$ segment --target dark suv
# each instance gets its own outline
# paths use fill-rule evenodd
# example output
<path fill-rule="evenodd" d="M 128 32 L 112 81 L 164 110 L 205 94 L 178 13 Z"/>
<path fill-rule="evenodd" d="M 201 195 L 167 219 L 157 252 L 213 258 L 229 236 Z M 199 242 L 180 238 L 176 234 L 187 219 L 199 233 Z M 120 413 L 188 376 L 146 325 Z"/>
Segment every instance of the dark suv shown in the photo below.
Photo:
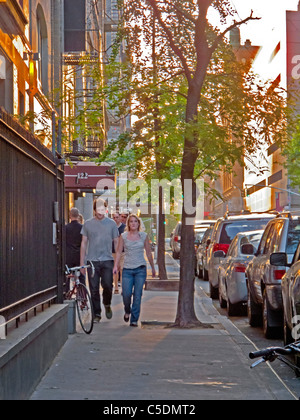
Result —
<path fill-rule="evenodd" d="M 286 265 L 279 265 L 277 259 L 278 253 L 283 253 L 287 255 L 287 262 L 291 263 L 300 240 L 300 220 L 299 216 L 294 216 L 290 213 L 283 213 L 278 215 L 275 219 L 269 222 L 262 237 L 258 250 L 254 258 L 250 263 L 246 272 L 248 291 L 248 312 L 249 322 L 251 326 L 258 326 L 263 325 L 264 333 L 267 338 L 273 338 L 282 333 L 283 327 L 283 306 L 281 281 L 287 270 Z"/>

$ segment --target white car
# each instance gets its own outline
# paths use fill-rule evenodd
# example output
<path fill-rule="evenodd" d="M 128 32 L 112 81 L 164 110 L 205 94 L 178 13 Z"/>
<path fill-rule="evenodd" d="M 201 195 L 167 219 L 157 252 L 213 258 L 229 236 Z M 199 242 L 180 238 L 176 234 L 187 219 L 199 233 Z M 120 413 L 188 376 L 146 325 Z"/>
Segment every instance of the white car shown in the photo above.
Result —
<path fill-rule="evenodd" d="M 254 255 L 257 250 L 264 231 L 260 230 L 258 231 L 247 232 L 237 234 L 230 246 L 227 255 L 227 257 L 223 251 L 217 251 L 215 257 L 221 257 L 218 276 L 219 278 L 219 299 L 222 309 L 227 307 L 229 316 L 247 315 L 247 286 L 245 273 L 249 262 L 253 259 Z"/>

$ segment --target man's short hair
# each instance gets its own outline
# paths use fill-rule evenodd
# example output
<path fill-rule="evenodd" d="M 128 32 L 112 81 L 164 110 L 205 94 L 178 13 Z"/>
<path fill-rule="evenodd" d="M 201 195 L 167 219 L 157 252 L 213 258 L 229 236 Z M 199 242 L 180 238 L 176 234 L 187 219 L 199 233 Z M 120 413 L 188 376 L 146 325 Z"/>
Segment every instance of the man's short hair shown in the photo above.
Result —
<path fill-rule="evenodd" d="M 71 208 L 70 211 L 70 217 L 74 218 L 78 218 L 79 216 L 79 210 L 76 208 Z"/>
<path fill-rule="evenodd" d="M 95 200 L 94 201 L 93 205 L 93 209 L 96 213 L 97 207 L 103 207 L 107 208 L 108 206 L 107 202 L 104 200 L 100 198 L 99 198 Z"/>

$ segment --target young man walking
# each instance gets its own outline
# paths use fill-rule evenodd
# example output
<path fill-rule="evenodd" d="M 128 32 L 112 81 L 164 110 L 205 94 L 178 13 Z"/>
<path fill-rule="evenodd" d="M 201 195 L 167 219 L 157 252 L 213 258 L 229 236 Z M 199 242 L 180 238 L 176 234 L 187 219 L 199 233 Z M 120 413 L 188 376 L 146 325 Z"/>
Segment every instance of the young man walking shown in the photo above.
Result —
<path fill-rule="evenodd" d="M 103 302 L 107 318 L 111 319 L 113 314 L 111 308 L 113 284 L 113 269 L 114 261 L 112 253 L 112 241 L 117 247 L 119 233 L 116 223 L 112 220 L 106 217 L 107 204 L 103 199 L 99 199 L 94 202 L 94 217 L 85 222 L 81 232 L 82 236 L 80 265 L 85 265 L 85 262 L 92 262 L 95 268 L 95 274 L 93 278 L 91 275 L 91 269 L 88 270 L 88 275 L 91 294 L 93 305 L 95 320 L 99 322 L 101 318 L 100 285 L 100 279 L 103 290 Z"/>
<path fill-rule="evenodd" d="M 65 226 L 66 240 L 66 263 L 69 268 L 76 267 L 80 265 L 80 253 L 82 237 L 81 232 L 82 226 L 79 222 L 79 216 L 80 214 L 78 208 L 71 208 L 69 214 L 70 222 Z M 79 278 L 81 283 L 85 284 L 85 276 L 81 273 Z M 66 287 L 66 291 L 69 291 L 70 282 L 68 279 Z"/>

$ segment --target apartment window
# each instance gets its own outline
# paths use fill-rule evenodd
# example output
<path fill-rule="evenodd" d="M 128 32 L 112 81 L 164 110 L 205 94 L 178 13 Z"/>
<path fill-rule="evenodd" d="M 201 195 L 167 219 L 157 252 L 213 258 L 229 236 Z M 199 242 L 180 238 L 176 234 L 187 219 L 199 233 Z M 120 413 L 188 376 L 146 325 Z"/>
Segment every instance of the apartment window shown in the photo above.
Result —
<path fill-rule="evenodd" d="M 13 113 L 13 65 L 5 56 L 0 54 L 0 106 L 4 107 L 9 113 Z"/>
<path fill-rule="evenodd" d="M 38 51 L 39 55 L 38 70 L 38 76 L 40 81 L 41 81 L 44 93 L 48 94 L 48 35 L 46 22 L 44 12 L 40 4 L 37 9 L 37 31 Z"/>
<path fill-rule="evenodd" d="M 65 52 L 81 52 L 86 50 L 86 0 L 64 0 L 64 30 Z"/>

